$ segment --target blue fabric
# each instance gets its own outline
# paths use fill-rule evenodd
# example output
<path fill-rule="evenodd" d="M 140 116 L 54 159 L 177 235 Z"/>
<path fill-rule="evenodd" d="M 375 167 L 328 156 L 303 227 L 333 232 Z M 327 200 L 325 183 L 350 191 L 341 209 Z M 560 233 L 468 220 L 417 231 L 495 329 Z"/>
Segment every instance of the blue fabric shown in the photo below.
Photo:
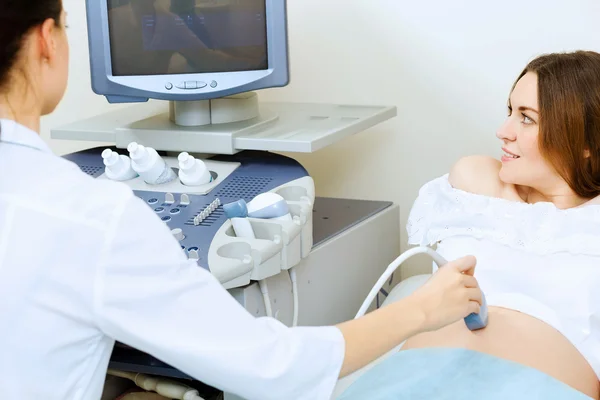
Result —
<path fill-rule="evenodd" d="M 539 371 L 519 364 L 482 353 L 464 349 L 429 348 L 427 349 L 413 349 L 399 352 L 369 370 L 356 381 L 340 396 L 338 400 L 395 400 L 403 399 L 420 400 L 442 400 L 446 399 L 475 400 L 490 399 L 507 400 L 564 399 L 589 400 L 589 397 L 561 382 Z"/>

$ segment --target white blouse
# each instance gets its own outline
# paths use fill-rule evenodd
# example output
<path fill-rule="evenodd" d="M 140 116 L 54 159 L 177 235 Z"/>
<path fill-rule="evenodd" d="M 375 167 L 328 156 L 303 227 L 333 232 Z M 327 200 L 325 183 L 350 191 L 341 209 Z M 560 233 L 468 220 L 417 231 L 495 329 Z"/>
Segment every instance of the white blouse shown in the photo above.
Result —
<path fill-rule="evenodd" d="M 600 204 L 562 210 L 549 203 L 524 203 L 474 194 L 453 188 L 448 181 L 448 174 L 427 183 L 422 187 L 410 213 L 407 228 L 410 245 L 438 245 L 438 252 L 450 261 L 471 254 L 477 258 L 476 276 L 489 305 L 513 309 L 540 319 L 559 331 L 583 354 L 600 378 Z"/>

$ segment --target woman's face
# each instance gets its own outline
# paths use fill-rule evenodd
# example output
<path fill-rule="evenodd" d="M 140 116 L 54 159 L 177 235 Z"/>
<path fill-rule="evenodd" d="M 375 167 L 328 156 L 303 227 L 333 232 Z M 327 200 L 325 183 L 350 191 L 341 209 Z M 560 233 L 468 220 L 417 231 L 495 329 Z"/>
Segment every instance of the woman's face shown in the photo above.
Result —
<path fill-rule="evenodd" d="M 538 147 L 539 124 L 538 85 L 537 74 L 529 71 L 519 80 L 510 96 L 508 114 L 506 121 L 497 132 L 497 136 L 502 142 L 503 157 L 501 157 L 502 165 L 499 176 L 504 183 L 538 188 L 543 187 L 548 183 L 555 181 L 558 175 L 555 169 L 542 155 Z"/>

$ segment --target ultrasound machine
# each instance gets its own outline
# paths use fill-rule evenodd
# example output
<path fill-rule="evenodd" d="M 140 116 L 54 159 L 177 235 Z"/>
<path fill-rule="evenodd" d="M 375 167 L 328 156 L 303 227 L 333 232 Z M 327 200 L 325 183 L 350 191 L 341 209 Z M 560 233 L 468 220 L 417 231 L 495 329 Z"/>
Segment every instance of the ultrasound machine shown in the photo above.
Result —
<path fill-rule="evenodd" d="M 286 0 L 86 0 L 92 86 L 94 92 L 116 105 L 113 111 L 55 128 L 50 132 L 53 139 L 111 143 L 63 156 L 97 179 L 113 179 L 128 185 L 165 222 L 189 258 L 213 274 L 239 303 L 255 316 L 272 316 L 288 326 L 332 325 L 352 319 L 384 269 L 400 252 L 399 206 L 390 202 L 321 197 L 315 190 L 315 183 L 305 168 L 292 158 L 295 153 L 313 153 L 397 116 L 395 106 L 348 104 L 261 102 L 257 90 L 287 86 L 290 81 Z M 109 367 L 113 369 L 193 381 L 190 377 L 155 358 L 124 345 L 116 345 Z M 287 214 L 268 214 L 275 203 L 284 206 Z M 379 306 L 392 282 L 381 290 L 373 307 Z M 245 207 L 245 214 L 227 212 L 235 204 Z M 354 81 L 357 90 L 367 82 Z M 355 182 L 367 190 L 369 182 Z"/>

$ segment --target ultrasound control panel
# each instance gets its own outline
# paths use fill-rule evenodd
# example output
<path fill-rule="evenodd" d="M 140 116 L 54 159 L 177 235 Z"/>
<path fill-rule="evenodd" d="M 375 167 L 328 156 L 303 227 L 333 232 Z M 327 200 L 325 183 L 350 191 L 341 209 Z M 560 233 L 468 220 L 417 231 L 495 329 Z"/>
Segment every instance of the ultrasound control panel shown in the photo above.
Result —
<path fill-rule="evenodd" d="M 245 251 L 256 259 L 251 262 L 256 265 L 267 261 L 268 256 L 277 251 L 285 253 L 288 257 L 292 252 L 282 250 L 286 240 L 286 228 L 265 228 L 257 225 L 257 243 L 236 238 L 223 211 L 223 204 L 243 199 L 249 202 L 258 194 L 279 189 L 278 193 L 290 201 L 291 209 L 297 216 L 302 213 L 297 200 L 309 193 L 301 188 L 285 187 L 291 182 L 303 179 L 310 179 L 306 170 L 293 159 L 269 153 L 248 151 L 232 156 L 216 156 L 206 160 L 207 166 L 211 167 L 211 162 L 217 166 L 211 169 L 214 179 L 207 191 L 192 187 L 187 188 L 178 181 L 163 185 L 147 185 L 138 179 L 127 183 L 137 196 L 143 200 L 170 229 L 189 258 L 197 261 L 199 266 L 208 270 L 219 277 L 219 266 L 209 263 L 210 250 L 216 237 L 221 237 L 222 246 L 212 251 L 213 264 L 222 263 L 224 268 L 229 268 L 227 264 L 244 262 L 242 255 Z M 104 175 L 105 169 L 101 155 L 105 148 L 96 148 L 64 156 L 69 160 L 75 163 L 86 173 L 98 179 L 107 179 Z M 305 248 L 312 244 L 312 227 L 308 226 L 304 236 Z M 276 262 L 281 266 L 287 266 L 283 253 Z M 221 280 L 224 284 L 232 277 L 231 273 L 221 272 L 225 277 Z M 307 205 L 312 207 L 313 196 L 304 197 Z M 245 273 L 249 278 L 229 287 L 239 286 L 248 281 L 252 274 Z M 301 243 L 301 225 L 295 234 Z M 303 251 L 300 247 L 296 253 L 300 259 Z M 164 159 L 175 159 L 161 152 Z M 288 245 L 292 244 L 294 238 L 288 237 Z M 115 148 L 112 150 L 125 154 L 123 150 Z M 304 226 L 310 217 L 303 218 Z M 217 173 L 213 169 L 225 172 Z M 294 266 L 287 264 L 288 268 Z"/>

